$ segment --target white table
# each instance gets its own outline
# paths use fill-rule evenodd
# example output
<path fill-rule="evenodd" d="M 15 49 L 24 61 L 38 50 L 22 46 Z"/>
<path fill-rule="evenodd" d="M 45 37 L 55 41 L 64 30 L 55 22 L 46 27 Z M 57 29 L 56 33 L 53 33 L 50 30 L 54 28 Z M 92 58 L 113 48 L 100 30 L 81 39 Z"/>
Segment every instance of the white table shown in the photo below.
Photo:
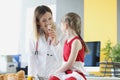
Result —
<path fill-rule="evenodd" d="M 120 78 L 116 77 L 87 77 L 87 80 L 120 80 Z"/>

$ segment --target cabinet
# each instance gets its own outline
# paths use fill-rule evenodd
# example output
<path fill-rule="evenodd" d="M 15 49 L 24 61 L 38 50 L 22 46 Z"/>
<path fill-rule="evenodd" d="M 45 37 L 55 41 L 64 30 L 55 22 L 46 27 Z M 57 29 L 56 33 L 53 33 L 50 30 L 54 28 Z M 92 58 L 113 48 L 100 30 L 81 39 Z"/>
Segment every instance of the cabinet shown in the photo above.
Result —
<path fill-rule="evenodd" d="M 101 72 L 104 73 L 104 76 L 111 76 L 120 77 L 120 62 L 100 62 L 101 66 L 101 70 L 102 68 Z"/>

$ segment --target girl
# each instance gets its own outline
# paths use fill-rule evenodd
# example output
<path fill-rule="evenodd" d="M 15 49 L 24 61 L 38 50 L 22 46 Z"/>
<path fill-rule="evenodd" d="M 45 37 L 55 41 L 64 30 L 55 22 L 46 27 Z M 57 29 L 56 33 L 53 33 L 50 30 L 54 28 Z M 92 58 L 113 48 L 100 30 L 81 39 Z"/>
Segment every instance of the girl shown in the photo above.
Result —
<path fill-rule="evenodd" d="M 28 76 L 31 77 L 35 77 L 40 78 L 46 80 L 44 79 L 48 80 L 47 79 L 50 73 L 54 71 L 61 65 L 61 53 L 62 49 L 57 38 L 56 29 L 53 21 L 52 12 L 50 8 L 44 5 L 36 7 L 35 11 L 34 12 L 34 32 L 30 40 L 28 60 Z"/>
<path fill-rule="evenodd" d="M 64 64 L 57 70 L 55 72 L 52 76 L 50 76 L 49 80 L 86 80 L 86 78 L 84 74 L 86 73 L 84 69 L 84 57 L 85 53 L 89 52 L 88 51 L 87 47 L 80 34 L 81 34 L 81 21 L 80 16 L 75 13 L 72 12 L 67 14 L 63 17 L 62 21 L 61 26 L 62 24 L 61 30 L 67 35 L 67 39 L 65 43 L 64 44 L 63 54 Z"/>

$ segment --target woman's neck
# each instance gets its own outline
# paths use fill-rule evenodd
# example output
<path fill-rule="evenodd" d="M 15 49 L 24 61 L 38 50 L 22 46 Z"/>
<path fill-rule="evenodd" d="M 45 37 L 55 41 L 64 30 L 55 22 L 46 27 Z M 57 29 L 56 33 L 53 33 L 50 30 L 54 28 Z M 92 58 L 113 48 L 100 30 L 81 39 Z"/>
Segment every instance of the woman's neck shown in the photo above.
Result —
<path fill-rule="evenodd" d="M 47 35 L 49 34 L 45 34 L 45 38 L 47 42 L 49 36 Z"/>

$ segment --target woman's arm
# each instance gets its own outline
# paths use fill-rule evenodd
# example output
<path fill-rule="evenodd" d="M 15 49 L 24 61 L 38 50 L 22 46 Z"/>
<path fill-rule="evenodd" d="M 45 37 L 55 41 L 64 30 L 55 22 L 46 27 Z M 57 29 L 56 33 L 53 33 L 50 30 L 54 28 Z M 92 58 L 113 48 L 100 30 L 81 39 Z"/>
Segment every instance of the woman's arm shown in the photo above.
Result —
<path fill-rule="evenodd" d="M 74 40 L 71 47 L 71 51 L 68 61 L 58 69 L 55 73 L 60 73 L 65 71 L 71 68 L 75 62 L 76 59 L 79 51 L 82 47 L 81 42 L 79 40 L 75 40 L 75 42 Z"/>

